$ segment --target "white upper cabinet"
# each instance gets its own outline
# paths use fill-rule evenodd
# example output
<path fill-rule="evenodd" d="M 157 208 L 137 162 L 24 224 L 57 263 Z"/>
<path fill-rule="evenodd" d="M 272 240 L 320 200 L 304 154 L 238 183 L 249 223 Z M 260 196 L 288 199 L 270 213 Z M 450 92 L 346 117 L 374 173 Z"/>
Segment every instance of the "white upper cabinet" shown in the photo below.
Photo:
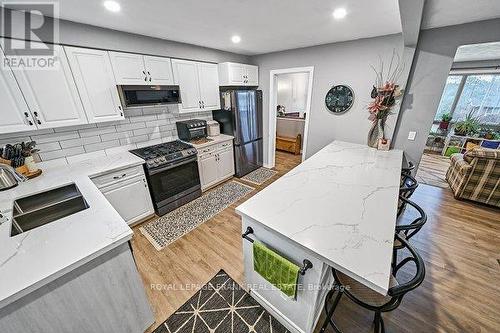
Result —
<path fill-rule="evenodd" d="M 115 78 L 117 85 L 148 85 L 152 84 L 157 85 L 172 85 L 173 81 L 172 68 L 170 59 L 162 57 L 145 56 L 138 54 L 115 52 L 109 52 L 110 57 Z"/>
<path fill-rule="evenodd" d="M 5 66 L 0 66 L 0 133 L 7 133 L 37 129 L 31 114 L 18 85 L 10 68 L 6 68 Z M 0 60 L 3 64 L 5 58 L 2 50 L 0 48 Z"/>
<path fill-rule="evenodd" d="M 170 58 L 158 57 L 148 56 L 144 56 L 144 63 L 146 71 L 149 77 L 148 80 L 150 84 L 157 85 L 174 85 L 173 76 L 171 62 Z"/>
<path fill-rule="evenodd" d="M 175 84 L 179 85 L 182 102 L 179 108 L 180 113 L 215 110 L 220 108 L 219 86 L 217 65 L 215 64 L 173 59 L 172 64 Z"/>
<path fill-rule="evenodd" d="M 107 51 L 73 47 L 64 47 L 72 71 L 82 100 L 87 117 L 90 123 L 94 123 L 124 119 L 124 115 L 115 81 L 111 64 Z"/>
<path fill-rule="evenodd" d="M 258 86 L 258 66 L 236 63 L 228 62 L 218 64 L 219 80 L 220 86 Z"/>
<path fill-rule="evenodd" d="M 73 76 L 62 46 L 58 45 L 54 45 L 54 50 L 56 59 L 54 68 L 41 70 L 39 69 L 17 69 L 12 71 L 24 96 L 38 129 L 87 124 L 87 120 Z"/>
<path fill-rule="evenodd" d="M 216 64 L 204 63 L 198 63 L 198 69 L 200 92 L 200 98 L 202 102 L 202 109 L 209 109 L 211 110 L 220 109 L 219 81 L 218 80 L 218 69 Z"/>

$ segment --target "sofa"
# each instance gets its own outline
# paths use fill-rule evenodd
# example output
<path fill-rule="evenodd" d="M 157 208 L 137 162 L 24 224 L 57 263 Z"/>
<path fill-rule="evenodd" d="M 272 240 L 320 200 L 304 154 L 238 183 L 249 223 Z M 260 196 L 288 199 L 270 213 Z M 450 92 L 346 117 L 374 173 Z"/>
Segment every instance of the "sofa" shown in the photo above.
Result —
<path fill-rule="evenodd" d="M 450 161 L 450 166 L 446 174 L 446 179 L 452 190 L 455 198 L 470 200 L 493 206 L 500 207 L 500 150 L 477 147 L 463 154 L 458 153 L 451 155 Z"/>

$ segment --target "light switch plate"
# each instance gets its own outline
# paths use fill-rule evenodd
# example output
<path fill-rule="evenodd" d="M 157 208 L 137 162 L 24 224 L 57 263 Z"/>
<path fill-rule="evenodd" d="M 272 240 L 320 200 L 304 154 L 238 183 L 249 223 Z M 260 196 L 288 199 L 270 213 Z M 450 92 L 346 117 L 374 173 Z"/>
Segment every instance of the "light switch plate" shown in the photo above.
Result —
<path fill-rule="evenodd" d="M 410 131 L 408 135 L 408 140 L 414 141 L 416 137 L 416 132 L 414 131 Z"/>

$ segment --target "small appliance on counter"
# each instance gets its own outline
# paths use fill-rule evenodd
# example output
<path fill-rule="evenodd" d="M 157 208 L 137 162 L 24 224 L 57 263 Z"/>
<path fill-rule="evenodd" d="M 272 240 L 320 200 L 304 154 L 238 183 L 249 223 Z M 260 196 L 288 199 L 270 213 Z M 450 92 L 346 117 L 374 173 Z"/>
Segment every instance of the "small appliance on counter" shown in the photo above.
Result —
<path fill-rule="evenodd" d="M 176 124 L 179 139 L 183 141 L 187 141 L 188 142 L 193 141 L 207 137 L 207 121 L 198 119 L 191 119 L 193 120 L 178 121 Z"/>
<path fill-rule="evenodd" d="M 212 137 L 220 135 L 220 126 L 218 122 L 214 120 L 210 120 L 208 121 L 207 122 L 207 130 L 208 136 Z"/>

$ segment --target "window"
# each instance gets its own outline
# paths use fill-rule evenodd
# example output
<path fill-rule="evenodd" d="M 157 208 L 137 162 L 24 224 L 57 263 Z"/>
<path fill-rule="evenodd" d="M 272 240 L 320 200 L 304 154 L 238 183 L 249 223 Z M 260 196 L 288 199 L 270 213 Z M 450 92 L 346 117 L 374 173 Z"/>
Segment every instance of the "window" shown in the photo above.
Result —
<path fill-rule="evenodd" d="M 435 121 L 439 121 L 443 113 L 451 113 L 453 117 L 453 122 L 463 120 L 468 113 L 472 111 L 476 117 L 478 117 L 481 124 L 496 125 L 500 124 L 500 74 L 474 74 L 472 75 L 450 75 L 447 80 L 436 115 Z"/>
<path fill-rule="evenodd" d="M 463 76 L 459 75 L 450 75 L 447 79 L 446 83 L 437 112 L 435 118 L 436 121 L 440 121 L 443 114 L 452 113 L 452 107 L 456 97 L 460 84 L 462 80 Z"/>

